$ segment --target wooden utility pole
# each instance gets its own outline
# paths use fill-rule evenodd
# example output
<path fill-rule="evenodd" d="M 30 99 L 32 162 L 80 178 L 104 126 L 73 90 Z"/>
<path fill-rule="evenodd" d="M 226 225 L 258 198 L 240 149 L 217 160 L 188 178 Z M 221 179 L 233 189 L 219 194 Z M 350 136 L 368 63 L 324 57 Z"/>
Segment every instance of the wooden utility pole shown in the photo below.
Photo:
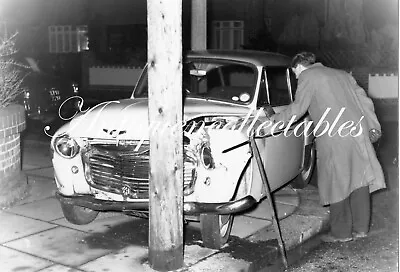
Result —
<path fill-rule="evenodd" d="M 207 49 L 207 0 L 192 0 L 191 33 L 191 50 L 203 50 Z"/>
<path fill-rule="evenodd" d="M 149 120 L 150 124 L 156 124 L 150 132 L 150 163 L 149 208 L 149 263 L 154 270 L 164 271 L 174 270 L 183 267 L 183 136 L 182 127 L 175 124 L 182 124 L 182 0 L 147 0 L 148 36 L 148 66 Z"/>

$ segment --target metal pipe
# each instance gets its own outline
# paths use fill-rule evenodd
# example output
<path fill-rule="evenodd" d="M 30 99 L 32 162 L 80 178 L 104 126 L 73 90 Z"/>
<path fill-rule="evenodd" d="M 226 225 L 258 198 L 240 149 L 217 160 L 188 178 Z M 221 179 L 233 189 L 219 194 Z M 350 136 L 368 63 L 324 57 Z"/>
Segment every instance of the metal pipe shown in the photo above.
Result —
<path fill-rule="evenodd" d="M 277 234 L 278 242 L 282 257 L 283 262 L 285 267 L 287 268 L 288 266 L 286 252 L 278 220 L 278 218 L 275 206 L 273 202 L 271 193 L 268 180 L 265 171 L 261 157 L 256 143 L 255 141 L 255 137 L 254 132 L 250 137 L 250 144 L 253 155 L 255 156 L 262 180 L 266 190 L 267 196 L 268 201 L 273 212 L 272 213 L 272 220 L 275 231 Z"/>

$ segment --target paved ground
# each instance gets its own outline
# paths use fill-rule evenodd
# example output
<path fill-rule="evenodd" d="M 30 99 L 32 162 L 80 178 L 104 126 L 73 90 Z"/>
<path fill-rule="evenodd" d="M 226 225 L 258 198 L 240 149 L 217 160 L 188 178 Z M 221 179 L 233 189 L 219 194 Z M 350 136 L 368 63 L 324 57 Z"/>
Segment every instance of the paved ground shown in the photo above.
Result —
<path fill-rule="evenodd" d="M 320 244 L 310 255 L 304 256 L 299 264 L 292 265 L 286 272 L 322 272 L 326 271 L 335 272 L 392 272 L 399 271 L 398 263 L 399 253 L 398 248 L 399 240 L 398 231 L 390 231 L 383 229 L 370 231 L 369 237 L 343 244 Z"/>
<path fill-rule="evenodd" d="M 23 169 L 27 175 L 30 188 L 29 194 L 15 205 L 0 212 L 0 255 L 1 271 L 151 271 L 147 262 L 148 221 L 114 213 L 103 213 L 93 222 L 84 226 L 72 225 L 65 220 L 58 202 L 54 196 L 55 189 L 48 142 L 39 141 L 33 136 L 27 136 L 23 142 Z M 198 224 L 189 224 L 185 229 L 185 238 L 184 271 L 256 271 L 277 259 L 278 251 L 276 236 L 271 225 L 271 217 L 267 203 L 263 202 L 254 211 L 235 217 L 231 238 L 226 247 L 219 251 L 203 248 Z M 328 217 L 327 209 L 320 206 L 316 187 L 311 186 L 304 190 L 296 191 L 288 187 L 275 193 L 276 204 L 281 218 L 281 226 L 286 247 L 291 248 L 301 243 L 322 230 L 326 224 Z"/>

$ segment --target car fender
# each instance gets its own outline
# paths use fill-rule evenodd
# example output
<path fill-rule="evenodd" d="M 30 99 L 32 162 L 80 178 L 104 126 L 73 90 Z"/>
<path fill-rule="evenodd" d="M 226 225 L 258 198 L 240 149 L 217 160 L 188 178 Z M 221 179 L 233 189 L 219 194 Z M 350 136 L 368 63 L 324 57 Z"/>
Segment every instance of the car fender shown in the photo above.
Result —
<path fill-rule="evenodd" d="M 248 144 L 244 145 L 229 152 L 225 153 L 223 151 L 239 144 L 247 140 L 244 134 L 238 131 L 234 131 L 225 129 L 208 129 L 209 141 L 213 159 L 214 161 L 214 167 L 211 169 L 206 169 L 200 165 L 197 169 L 197 178 L 194 192 L 192 195 L 185 197 L 185 201 L 193 201 L 207 203 L 227 202 L 233 199 L 239 183 L 241 180 L 241 176 L 245 169 L 251 156 Z"/>

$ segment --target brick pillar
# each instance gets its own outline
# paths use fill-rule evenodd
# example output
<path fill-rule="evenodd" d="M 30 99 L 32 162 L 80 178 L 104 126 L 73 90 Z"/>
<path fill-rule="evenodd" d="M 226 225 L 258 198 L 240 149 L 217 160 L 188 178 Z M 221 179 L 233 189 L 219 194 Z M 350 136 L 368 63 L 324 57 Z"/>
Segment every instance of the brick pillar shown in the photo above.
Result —
<path fill-rule="evenodd" d="M 0 109 L 0 207 L 7 206 L 24 196 L 27 188 L 27 180 L 25 175 L 21 170 L 21 159 L 20 136 L 21 132 L 25 129 L 26 125 L 25 120 L 25 112 L 23 106 L 14 104 Z"/>

